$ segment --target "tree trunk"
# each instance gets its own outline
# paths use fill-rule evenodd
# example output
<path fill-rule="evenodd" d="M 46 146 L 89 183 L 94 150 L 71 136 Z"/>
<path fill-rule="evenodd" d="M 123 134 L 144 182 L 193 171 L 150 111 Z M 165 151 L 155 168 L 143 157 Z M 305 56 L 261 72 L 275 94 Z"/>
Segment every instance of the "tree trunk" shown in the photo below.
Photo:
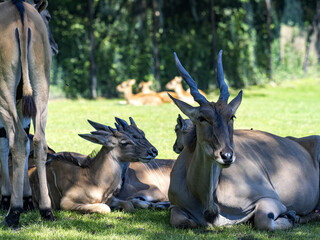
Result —
<path fill-rule="evenodd" d="M 267 27 L 267 50 L 268 54 L 267 58 L 268 63 L 267 70 L 267 75 L 270 81 L 272 81 L 272 64 L 271 47 L 271 31 L 270 27 L 271 23 L 271 0 L 265 0 L 267 13 L 267 23 L 266 21 Z"/>
<path fill-rule="evenodd" d="M 211 31 L 212 39 L 211 43 L 212 51 L 212 67 L 214 74 L 216 71 L 216 50 L 215 52 L 216 45 L 215 41 L 216 36 L 215 17 L 214 7 L 215 5 L 214 0 L 211 0 L 210 4 L 211 26 Z M 217 82 L 215 81 L 214 81 L 215 83 Z"/>
<path fill-rule="evenodd" d="M 94 52 L 95 48 L 95 43 L 94 32 L 93 19 L 94 9 L 93 4 L 93 0 L 88 0 L 89 16 L 89 26 L 90 46 L 90 74 L 89 79 L 90 77 L 91 91 L 91 95 L 92 99 L 96 99 L 97 97 L 97 78 L 96 73 L 95 54 Z"/>
<path fill-rule="evenodd" d="M 153 44 L 153 48 L 154 68 L 154 74 L 157 85 L 156 84 L 157 90 L 160 90 L 161 88 L 160 75 L 160 65 L 159 56 L 158 39 L 157 34 L 159 30 L 159 20 L 160 12 L 158 8 L 158 0 L 152 0 L 153 18 L 153 38 L 152 36 Z"/>
<path fill-rule="evenodd" d="M 311 39 L 315 29 L 318 26 L 320 14 L 320 1 L 318 0 L 317 3 L 316 10 L 311 26 L 307 36 L 306 51 L 305 60 L 303 66 L 303 75 L 304 77 L 307 73 L 307 69 L 309 58 L 310 49 L 311 45 Z M 320 29 L 318 27 L 317 40 L 317 44 L 319 44 L 319 31 Z M 318 60 L 319 62 L 319 49 L 317 46 Z"/>

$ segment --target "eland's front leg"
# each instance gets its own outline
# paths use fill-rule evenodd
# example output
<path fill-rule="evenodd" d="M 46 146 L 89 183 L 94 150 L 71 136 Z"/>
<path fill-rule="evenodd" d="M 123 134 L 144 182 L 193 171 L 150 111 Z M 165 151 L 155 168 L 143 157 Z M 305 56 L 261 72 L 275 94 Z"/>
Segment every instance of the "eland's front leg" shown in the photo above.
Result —
<path fill-rule="evenodd" d="M 257 229 L 264 230 L 274 231 L 275 230 L 282 230 L 292 228 L 298 219 L 294 211 L 287 211 L 287 209 L 279 200 L 268 198 L 262 198 L 257 202 L 256 207 L 254 219 L 254 224 Z"/>
<path fill-rule="evenodd" d="M 198 226 L 195 221 L 192 220 L 191 217 L 188 216 L 188 214 L 177 206 L 171 206 L 170 208 L 171 212 L 170 217 L 170 223 L 173 227 L 182 228 L 195 228 Z"/>

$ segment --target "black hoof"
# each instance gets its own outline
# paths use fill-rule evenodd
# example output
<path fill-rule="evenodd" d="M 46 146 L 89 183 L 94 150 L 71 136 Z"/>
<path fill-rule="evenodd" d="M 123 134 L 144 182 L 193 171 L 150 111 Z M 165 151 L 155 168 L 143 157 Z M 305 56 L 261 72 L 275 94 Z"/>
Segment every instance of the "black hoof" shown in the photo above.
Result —
<path fill-rule="evenodd" d="M 11 196 L 5 196 L 3 195 L 1 199 L 0 209 L 3 210 L 9 210 L 10 206 L 10 202 Z"/>
<path fill-rule="evenodd" d="M 23 197 L 23 207 L 24 211 L 34 210 L 34 204 L 33 206 L 32 196 L 27 196 L 29 197 Z"/>
<path fill-rule="evenodd" d="M 204 219 L 209 223 L 214 223 L 214 222 L 218 216 L 219 214 L 218 212 L 208 211 L 210 210 L 205 210 L 204 213 Z"/>
<path fill-rule="evenodd" d="M 19 222 L 20 215 L 23 210 L 21 207 L 12 207 L 9 211 L 9 212 L 5 218 L 4 222 L 2 223 L 6 226 L 10 227 L 14 227 L 18 226 Z"/>
<path fill-rule="evenodd" d="M 45 210 L 40 210 L 40 214 L 42 219 L 45 220 L 55 221 L 55 218 L 53 213 L 51 209 L 43 209 Z"/>
<path fill-rule="evenodd" d="M 292 222 L 292 224 L 299 223 L 300 219 L 300 218 L 297 214 L 296 216 L 296 212 L 293 210 L 291 210 L 287 212 L 280 215 L 279 216 L 279 217 L 283 217 L 286 218 Z"/>

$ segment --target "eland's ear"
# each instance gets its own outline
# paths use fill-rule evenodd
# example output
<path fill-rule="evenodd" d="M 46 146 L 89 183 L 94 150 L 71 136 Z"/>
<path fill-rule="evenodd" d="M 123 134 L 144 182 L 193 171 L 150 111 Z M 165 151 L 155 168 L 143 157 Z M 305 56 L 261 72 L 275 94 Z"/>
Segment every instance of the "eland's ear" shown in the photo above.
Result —
<path fill-rule="evenodd" d="M 48 2 L 46 1 L 34 1 L 35 5 L 34 7 L 38 10 L 39 14 L 40 13 L 47 8 L 48 4 Z"/>
<path fill-rule="evenodd" d="M 168 93 L 167 93 L 169 96 L 180 110 L 187 116 L 192 120 L 190 121 L 195 121 L 197 117 L 198 113 L 197 108 L 190 105 L 180 100 L 174 98 Z"/>
<path fill-rule="evenodd" d="M 233 114 L 235 114 L 235 113 L 240 105 L 242 100 L 243 90 L 241 90 L 237 96 L 229 103 L 229 105 L 232 109 Z"/>
<path fill-rule="evenodd" d="M 108 126 L 92 121 L 88 119 L 87 121 L 88 121 L 91 126 L 97 130 L 109 131 L 109 130 Z"/>
<path fill-rule="evenodd" d="M 129 81 L 131 85 L 134 85 L 136 82 L 136 80 L 134 79 L 130 79 Z"/>
<path fill-rule="evenodd" d="M 93 134 L 77 134 L 81 137 L 87 140 L 96 144 L 98 144 L 102 145 L 106 147 L 112 148 L 116 146 L 115 137 L 111 134 L 100 134 L 102 133 L 96 134 L 93 131 Z"/>
<path fill-rule="evenodd" d="M 180 128 L 182 128 L 183 124 L 183 119 L 180 114 L 178 114 L 177 123 Z"/>

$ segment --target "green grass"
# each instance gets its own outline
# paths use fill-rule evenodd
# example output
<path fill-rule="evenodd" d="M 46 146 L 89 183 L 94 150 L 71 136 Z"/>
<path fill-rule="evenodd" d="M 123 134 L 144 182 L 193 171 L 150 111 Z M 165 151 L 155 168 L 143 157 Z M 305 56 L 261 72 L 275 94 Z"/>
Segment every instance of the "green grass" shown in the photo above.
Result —
<path fill-rule="evenodd" d="M 57 222 L 42 222 L 37 211 L 21 215 L 21 228 L 14 230 L 4 227 L 0 227 L 0 235 L 2 239 L 144 239 L 319 239 L 320 235 L 319 223 L 300 225 L 288 231 L 264 232 L 254 230 L 250 225 L 239 225 L 231 227 L 215 228 L 202 228 L 191 230 L 174 229 L 169 224 L 169 211 L 138 210 L 133 213 L 116 212 L 106 215 L 91 214 L 93 215 L 56 211 Z M 133 117 L 139 127 L 144 130 L 148 139 L 159 151 L 159 158 L 174 158 L 178 156 L 171 150 L 175 137 L 173 130 L 179 110 L 172 103 L 155 107 L 148 106 L 138 107 L 123 105 L 119 104 L 119 99 L 108 100 L 100 99 L 95 101 L 83 100 L 54 100 L 49 102 L 49 112 L 46 133 L 48 145 L 57 151 L 72 151 L 87 154 L 100 148 L 76 135 L 82 133 L 87 133 L 93 130 L 86 120 L 88 119 L 108 125 L 113 126 L 115 116 L 128 120 L 129 116 Z M 261 87 L 251 87 L 244 90 L 243 101 L 236 115 L 235 129 L 250 128 L 267 131 L 282 136 L 292 135 L 298 137 L 320 133 L 320 79 L 304 79 L 297 81 L 284 82 L 276 87 L 267 86 Z M 208 99 L 215 101 L 218 97 L 217 93 L 210 93 Z M 239 92 L 235 90 L 231 90 L 232 98 Z M 0 212 L 0 219 L 4 219 L 6 212 Z"/>

